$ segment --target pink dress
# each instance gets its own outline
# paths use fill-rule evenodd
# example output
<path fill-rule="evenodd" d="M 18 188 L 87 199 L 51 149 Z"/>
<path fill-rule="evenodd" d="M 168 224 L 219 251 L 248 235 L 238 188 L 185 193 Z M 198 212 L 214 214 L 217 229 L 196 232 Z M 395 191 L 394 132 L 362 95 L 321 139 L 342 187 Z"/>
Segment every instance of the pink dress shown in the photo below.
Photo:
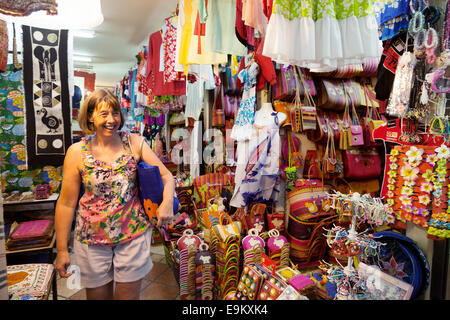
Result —
<path fill-rule="evenodd" d="M 176 80 L 184 80 L 179 77 L 175 69 L 176 44 L 177 38 L 177 27 L 173 26 L 168 17 L 165 21 L 166 26 L 166 30 L 163 42 L 164 50 L 164 82 L 170 82 Z"/>

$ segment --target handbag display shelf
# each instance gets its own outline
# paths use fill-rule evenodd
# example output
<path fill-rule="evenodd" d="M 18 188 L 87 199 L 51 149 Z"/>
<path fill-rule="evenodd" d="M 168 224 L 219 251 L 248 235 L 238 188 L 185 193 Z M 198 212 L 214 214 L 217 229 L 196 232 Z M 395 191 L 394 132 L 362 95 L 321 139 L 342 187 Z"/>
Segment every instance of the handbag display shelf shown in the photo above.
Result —
<path fill-rule="evenodd" d="M 298 179 L 296 182 L 296 189 L 288 193 L 287 197 L 289 204 L 289 209 L 287 229 L 287 233 L 290 244 L 290 258 L 299 268 L 304 267 L 317 266 L 320 259 L 324 258 L 327 252 L 327 247 L 326 242 L 322 235 L 323 229 L 337 221 L 337 217 L 333 209 L 332 211 L 330 200 L 327 197 L 328 188 L 322 181 L 315 179 Z"/>

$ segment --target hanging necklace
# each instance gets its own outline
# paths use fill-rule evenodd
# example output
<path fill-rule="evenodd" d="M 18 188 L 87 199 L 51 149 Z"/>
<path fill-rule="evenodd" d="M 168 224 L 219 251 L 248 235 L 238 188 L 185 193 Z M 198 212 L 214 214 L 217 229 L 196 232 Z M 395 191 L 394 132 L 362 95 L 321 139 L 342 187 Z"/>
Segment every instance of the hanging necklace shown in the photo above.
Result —
<path fill-rule="evenodd" d="M 426 34 L 425 30 L 421 30 L 421 31 L 417 33 L 414 37 L 414 53 L 417 58 L 422 58 L 425 54 L 425 44 Z"/>
<path fill-rule="evenodd" d="M 420 10 L 416 10 L 418 11 L 415 11 L 409 23 L 408 31 L 411 36 L 415 36 L 417 34 L 422 31 L 425 23 L 425 19 L 423 14 Z"/>
<path fill-rule="evenodd" d="M 442 42 L 442 51 L 444 52 L 448 50 L 449 50 L 450 32 L 450 16 L 449 14 L 450 2 L 447 1 L 447 6 L 445 16 L 445 18 L 443 22 L 443 26 L 442 37 L 443 37 Z"/>
<path fill-rule="evenodd" d="M 427 62 L 430 64 L 434 63 L 436 59 L 435 50 L 437 47 L 439 39 L 438 35 L 435 29 L 431 27 L 427 29 L 425 36 L 425 40 L 424 45 L 426 49 L 427 58 Z"/>

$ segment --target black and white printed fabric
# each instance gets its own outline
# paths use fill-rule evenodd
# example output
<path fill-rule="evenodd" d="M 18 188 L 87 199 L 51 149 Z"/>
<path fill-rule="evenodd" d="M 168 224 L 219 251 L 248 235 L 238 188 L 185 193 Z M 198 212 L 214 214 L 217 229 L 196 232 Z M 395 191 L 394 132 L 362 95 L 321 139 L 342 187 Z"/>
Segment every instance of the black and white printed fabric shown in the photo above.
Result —
<path fill-rule="evenodd" d="M 29 167 L 48 165 L 58 166 L 63 164 L 64 156 L 71 143 L 71 98 L 69 86 L 68 47 L 68 30 L 52 30 L 27 26 L 22 26 L 23 32 L 23 74 L 25 98 L 26 143 L 27 149 L 27 163 Z"/>

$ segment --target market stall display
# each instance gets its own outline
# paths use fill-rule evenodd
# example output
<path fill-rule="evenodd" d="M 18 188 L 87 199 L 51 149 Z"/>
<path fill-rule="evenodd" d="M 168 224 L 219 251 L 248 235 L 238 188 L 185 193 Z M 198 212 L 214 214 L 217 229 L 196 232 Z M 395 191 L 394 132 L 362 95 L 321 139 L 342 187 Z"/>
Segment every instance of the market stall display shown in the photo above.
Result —
<path fill-rule="evenodd" d="M 152 30 L 136 57 L 136 64 L 118 81 L 114 92 L 126 117 L 124 129 L 144 136 L 154 152 L 171 171 L 176 182 L 174 222 L 153 230 L 164 246 L 167 261 L 177 282 L 180 300 L 419 300 L 429 288 L 432 268 L 423 250 L 408 234 L 408 227 L 414 226 L 430 243 L 450 239 L 450 166 L 450 123 L 447 117 L 450 67 L 450 5 L 428 1 L 317 1 L 276 0 L 260 1 L 207 1 L 179 0 L 177 9 L 162 21 L 161 30 Z M 67 99 L 66 74 L 65 48 L 57 58 L 56 36 L 65 45 L 66 33 L 24 26 L 24 74 L 14 65 L 0 65 L 0 144 L 3 191 L 7 200 L 42 199 L 56 193 L 61 179 L 60 168 L 46 165 L 31 172 L 31 165 L 39 165 L 40 150 L 52 155 L 52 165 L 58 166 L 68 146 L 65 103 Z M 53 222 L 34 221 L 14 225 L 5 243 L 9 251 L 43 243 L 53 237 Z M 158 191 L 139 195 L 147 213 L 153 218 L 161 199 L 162 181 L 158 184 L 148 183 Z M 151 180 L 139 166 L 139 185 Z M 48 103 L 42 110 L 32 111 L 36 103 Z M 19 284 L 18 274 L 11 274 L 13 285 Z M 151 174 L 159 176 L 157 168 L 153 166 Z"/>

